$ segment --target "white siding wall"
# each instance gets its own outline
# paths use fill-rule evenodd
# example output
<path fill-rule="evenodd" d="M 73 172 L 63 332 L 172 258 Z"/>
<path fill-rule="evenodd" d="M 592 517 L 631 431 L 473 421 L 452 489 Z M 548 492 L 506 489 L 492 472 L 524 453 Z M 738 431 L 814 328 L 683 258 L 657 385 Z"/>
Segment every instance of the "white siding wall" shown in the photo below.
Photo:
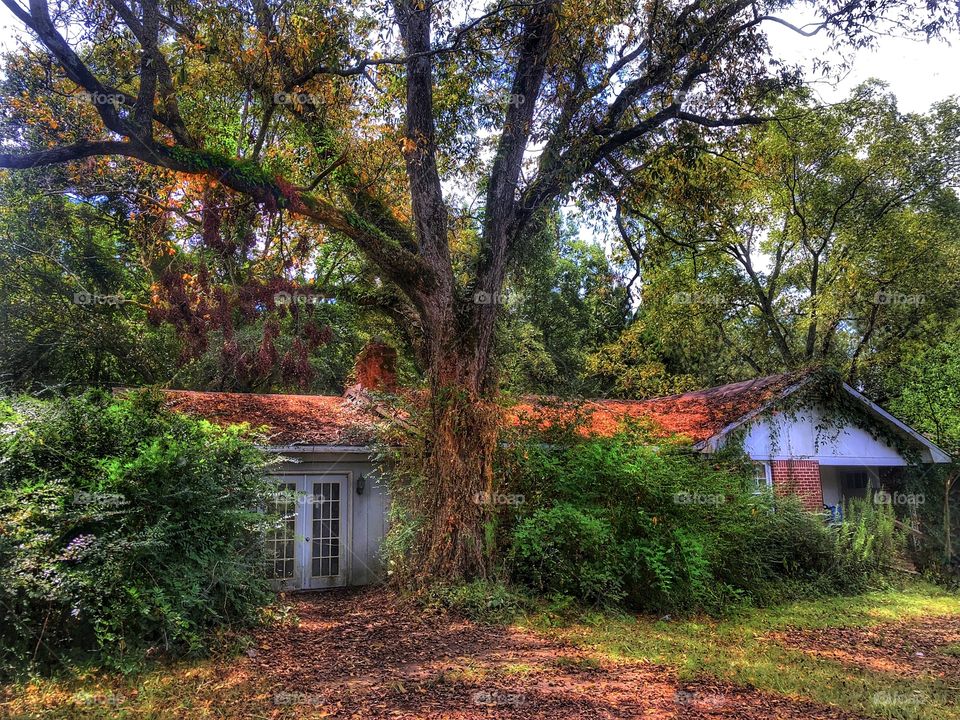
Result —
<path fill-rule="evenodd" d="M 882 466 L 907 465 L 907 460 L 882 440 L 876 440 L 866 431 L 850 424 L 838 429 L 833 423 L 824 421 L 821 411 L 817 408 L 806 408 L 790 413 L 779 413 L 759 419 L 750 425 L 744 440 L 744 449 L 751 458 L 759 460 L 787 459 L 792 458 L 818 461 L 821 465 Z M 924 449 L 923 457 L 928 460 L 929 453 Z"/>
<path fill-rule="evenodd" d="M 297 453 L 285 451 L 281 455 L 300 462 L 291 462 L 276 466 L 271 470 L 321 475 L 325 472 L 336 473 L 351 473 L 350 486 L 348 490 L 350 511 L 346 528 L 348 575 L 348 585 L 363 585 L 377 582 L 385 579 L 385 570 L 380 551 L 383 538 L 386 532 L 388 500 L 385 484 L 377 475 L 369 456 L 357 453 Z M 365 486 L 362 494 L 357 494 L 357 478 L 362 475 L 365 479 Z"/>

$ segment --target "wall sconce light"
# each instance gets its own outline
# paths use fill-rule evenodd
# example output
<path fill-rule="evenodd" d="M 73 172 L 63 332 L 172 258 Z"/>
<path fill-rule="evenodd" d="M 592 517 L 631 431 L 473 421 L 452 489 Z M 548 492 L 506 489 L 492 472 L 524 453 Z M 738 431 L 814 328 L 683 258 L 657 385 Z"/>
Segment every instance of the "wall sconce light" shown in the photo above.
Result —
<path fill-rule="evenodd" d="M 365 487 L 365 475 L 358 475 L 356 482 L 356 491 L 358 495 L 362 495 Z"/>

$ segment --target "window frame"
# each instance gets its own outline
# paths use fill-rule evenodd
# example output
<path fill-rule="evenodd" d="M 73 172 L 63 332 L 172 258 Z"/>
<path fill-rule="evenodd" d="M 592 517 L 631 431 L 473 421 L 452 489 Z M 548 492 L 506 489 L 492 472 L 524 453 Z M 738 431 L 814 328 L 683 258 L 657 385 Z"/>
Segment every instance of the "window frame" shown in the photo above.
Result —
<path fill-rule="evenodd" d="M 753 484 L 752 495 L 760 495 L 772 490 L 773 486 L 772 469 L 771 461 L 759 460 L 751 460 L 754 467 Z M 763 475 L 761 479 L 759 470 L 763 468 Z"/>

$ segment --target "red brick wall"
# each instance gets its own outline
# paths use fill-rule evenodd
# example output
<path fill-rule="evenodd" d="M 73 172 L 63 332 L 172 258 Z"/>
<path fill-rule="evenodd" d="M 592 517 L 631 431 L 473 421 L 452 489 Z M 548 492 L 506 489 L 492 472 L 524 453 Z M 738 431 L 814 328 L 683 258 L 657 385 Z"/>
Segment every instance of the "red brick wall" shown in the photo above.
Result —
<path fill-rule="evenodd" d="M 774 490 L 777 495 L 783 496 L 792 494 L 800 497 L 806 509 L 813 511 L 820 511 L 823 507 L 823 499 L 819 463 L 811 460 L 783 460 L 772 462 L 771 470 Z"/>
<path fill-rule="evenodd" d="M 392 391 L 396 389 L 397 382 L 396 371 L 397 351 L 384 343 L 375 340 L 370 342 L 361 350 L 355 362 L 354 375 L 358 384 L 365 389 L 370 390 Z"/>

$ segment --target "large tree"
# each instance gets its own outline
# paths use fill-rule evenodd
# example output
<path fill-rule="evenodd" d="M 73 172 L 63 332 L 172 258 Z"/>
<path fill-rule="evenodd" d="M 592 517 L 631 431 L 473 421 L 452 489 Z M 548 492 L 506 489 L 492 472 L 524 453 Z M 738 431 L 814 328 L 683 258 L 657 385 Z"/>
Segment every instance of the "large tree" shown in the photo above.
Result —
<path fill-rule="evenodd" d="M 701 374 L 715 364 L 721 373 L 768 373 L 824 361 L 842 369 L 850 382 L 860 382 L 875 363 L 890 366 L 907 340 L 934 336 L 940 326 L 956 318 L 960 259 L 956 238 L 960 222 L 960 199 L 954 189 L 960 181 L 960 107 L 954 98 L 937 104 L 926 114 L 905 114 L 897 110 L 896 100 L 874 82 L 857 88 L 850 99 L 825 108 L 816 106 L 806 91 L 780 99 L 773 111 L 778 120 L 710 142 L 701 137 L 684 138 L 653 156 L 624 188 L 631 200 L 624 218 L 629 240 L 645 258 L 642 319 L 660 329 L 666 341 L 691 351 L 693 364 L 679 362 L 680 369 Z M 695 349 L 705 348 L 713 363 Z"/>
<path fill-rule="evenodd" d="M 90 0 L 84 3 L 2 0 L 31 34 L 22 62 L 33 74 L 21 97 L 5 108 L 3 168 L 23 168 L 124 157 L 205 182 L 207 188 L 245 197 L 269 217 L 283 216 L 327 238 L 349 237 L 375 271 L 383 307 L 400 323 L 428 379 L 430 403 L 422 524 L 416 565 L 423 574 L 457 578 L 485 572 L 483 541 L 484 509 L 471 499 L 491 483 L 496 434 L 495 377 L 491 360 L 499 293 L 510 270 L 542 246 L 531 240 L 562 199 L 590 183 L 615 204 L 619 178 L 631 172 L 670 127 L 683 122 L 718 128 L 759 121 L 754 111 L 765 95 L 794 78 L 771 57 L 763 28 L 768 22 L 794 27 L 776 14 L 790 7 L 789 0 L 570 1 L 497 0 L 483 5 L 396 0 L 387 6 L 319 1 Z M 794 30 L 861 46 L 879 25 L 936 35 L 952 20 L 950 3 L 925 2 L 820 0 L 811 4 L 823 21 Z M 43 103 L 60 108 L 61 113 L 37 113 Z"/>

